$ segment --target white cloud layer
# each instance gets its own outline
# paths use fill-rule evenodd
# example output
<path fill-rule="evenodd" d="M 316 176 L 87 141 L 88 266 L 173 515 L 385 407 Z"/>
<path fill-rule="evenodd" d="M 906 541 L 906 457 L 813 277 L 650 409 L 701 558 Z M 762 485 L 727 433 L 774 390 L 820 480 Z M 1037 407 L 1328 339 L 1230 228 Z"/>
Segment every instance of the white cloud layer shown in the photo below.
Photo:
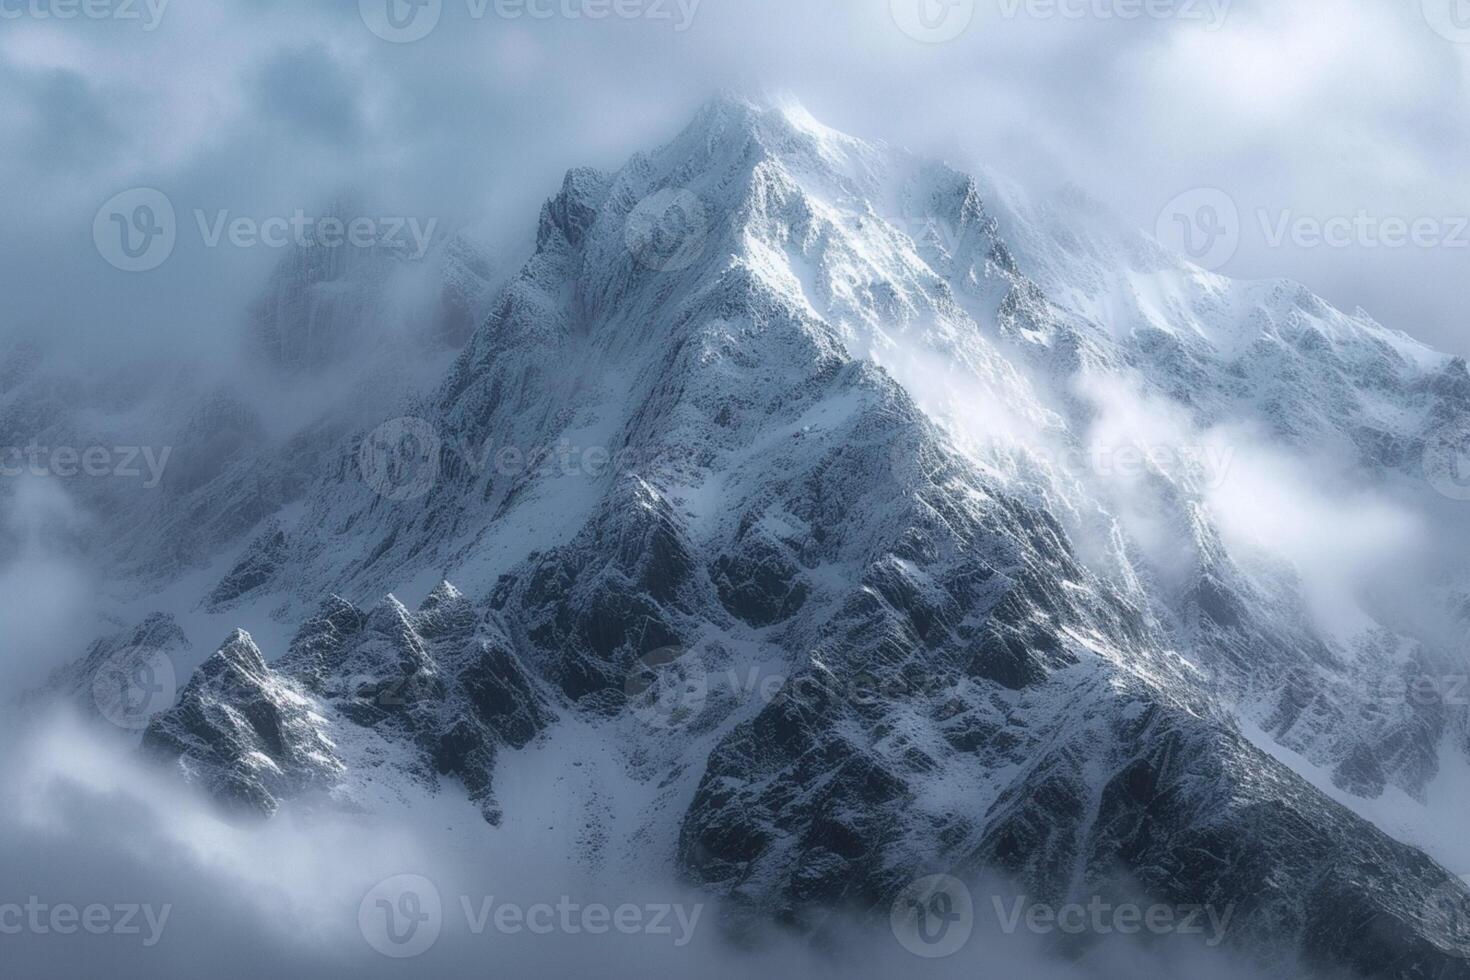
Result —
<path fill-rule="evenodd" d="M 413 44 L 387 43 L 368 30 L 356 0 L 307 4 L 270 0 L 199 4 L 166 3 L 153 30 L 145 19 L 10 18 L 1 37 L 0 177 L 12 190 L 9 217 L 20 233 L 4 236 L 0 259 L 16 325 L 126 349 L 148 336 L 188 340 L 225 358 L 230 314 L 257 284 L 268 255 L 189 250 L 149 277 L 123 276 L 99 262 L 86 230 L 100 203 L 127 186 L 159 186 L 182 208 L 261 216 L 317 207 L 344 186 L 364 188 L 385 208 L 455 222 L 480 215 L 527 224 L 570 165 L 613 165 L 666 136 L 717 88 L 758 83 L 794 92 L 831 125 L 1026 177 L 1033 185 L 1077 181 L 1139 227 L 1152 228 L 1160 207 L 1184 188 L 1218 185 L 1235 197 L 1244 218 L 1241 248 L 1226 271 L 1248 276 L 1293 275 L 1345 307 L 1361 304 L 1381 320 L 1458 353 L 1469 352 L 1459 303 L 1466 248 L 1272 247 L 1256 214 L 1449 218 L 1470 213 L 1470 133 L 1456 123 L 1470 111 L 1470 46 L 1443 37 L 1417 2 L 1391 5 L 1372 0 L 1308 0 L 1302 3 L 1104 0 L 974 0 L 974 14 L 951 41 L 922 44 L 898 27 L 923 0 L 662 0 L 617 5 L 644 17 L 591 19 L 596 4 L 444 0 L 436 29 Z"/>

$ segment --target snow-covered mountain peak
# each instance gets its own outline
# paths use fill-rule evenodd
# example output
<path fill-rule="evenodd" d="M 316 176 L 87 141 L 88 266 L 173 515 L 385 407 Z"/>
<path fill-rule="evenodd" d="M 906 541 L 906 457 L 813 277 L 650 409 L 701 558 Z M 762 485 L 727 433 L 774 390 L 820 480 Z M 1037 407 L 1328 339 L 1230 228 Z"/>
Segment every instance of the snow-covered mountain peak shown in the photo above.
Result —
<path fill-rule="evenodd" d="M 598 861 L 649 855 L 750 914 L 816 931 L 832 907 L 884 910 L 915 872 L 1001 872 L 1048 900 L 1128 885 L 1167 903 L 1237 903 L 1241 945 L 1284 946 L 1312 960 L 1374 971 L 1384 962 L 1464 960 L 1464 940 L 1415 914 L 1422 897 L 1447 888 L 1444 870 L 1362 818 L 1373 798 L 1424 793 L 1445 754 L 1461 762 L 1467 719 L 1455 706 L 1369 703 L 1368 683 L 1450 664 L 1454 650 L 1386 630 L 1353 605 L 1350 629 L 1326 629 L 1311 616 L 1313 572 L 1288 551 L 1241 545 L 1229 506 L 1256 495 L 1292 508 L 1285 467 L 1228 491 L 1189 450 L 1216 450 L 1240 425 L 1271 455 L 1319 449 L 1365 487 L 1404 483 L 1431 427 L 1470 417 L 1470 376 L 1285 282 L 1237 283 L 1186 265 L 1075 197 L 1036 206 L 997 182 L 825 129 L 797 108 L 727 97 L 707 105 L 680 135 L 611 173 L 574 169 L 540 211 L 535 253 L 484 301 L 474 334 L 438 386 L 381 408 L 372 425 L 309 442 L 310 479 L 295 507 L 262 507 L 206 596 L 213 613 L 299 624 L 292 640 L 269 644 L 235 633 L 147 730 L 145 746 L 217 796 L 267 815 L 293 800 L 360 806 L 435 792 L 465 792 L 493 828 L 531 805 L 501 790 L 502 761 L 548 746 L 598 745 L 618 807 L 591 792 L 575 816 Z M 179 488 L 199 511 L 238 499 L 253 458 L 234 453 Z M 1358 935 L 1342 925 L 1344 905 L 1382 925 Z M 1293 512 L 1271 527 L 1292 541 Z"/>

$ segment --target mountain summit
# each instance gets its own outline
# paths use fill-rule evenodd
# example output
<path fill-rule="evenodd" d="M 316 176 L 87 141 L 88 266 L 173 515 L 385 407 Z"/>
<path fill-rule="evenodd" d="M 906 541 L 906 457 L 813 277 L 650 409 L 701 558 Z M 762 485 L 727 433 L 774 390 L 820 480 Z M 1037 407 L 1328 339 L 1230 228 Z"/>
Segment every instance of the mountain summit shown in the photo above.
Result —
<path fill-rule="evenodd" d="M 885 915 L 917 877 L 1003 875 L 1035 899 L 1060 904 L 1087 895 L 1232 909 L 1229 943 L 1256 956 L 1387 977 L 1470 977 L 1465 888 L 1431 858 L 1372 823 L 1370 802 L 1390 793 L 1420 799 L 1443 764 L 1462 765 L 1469 742 L 1463 706 L 1373 699 L 1383 679 L 1447 671 L 1460 651 L 1365 600 L 1343 623 L 1319 620 L 1310 573 L 1269 548 L 1244 548 L 1220 512 L 1222 475 L 1202 453 L 1225 432 L 1248 429 L 1284 454 L 1329 449 L 1355 479 L 1419 500 L 1425 446 L 1470 418 L 1470 379 L 1462 365 L 1287 282 L 1238 283 L 1197 269 L 1077 200 L 1037 205 L 1006 183 L 833 132 L 799 108 L 721 98 L 667 145 L 611 173 L 574 169 L 539 213 L 533 254 L 486 303 L 478 326 L 442 383 L 332 447 L 299 503 L 270 514 L 232 546 L 234 569 L 207 593 L 220 608 L 304 611 L 290 648 L 272 651 L 235 632 L 146 730 L 143 746 L 223 801 L 268 815 L 285 803 L 358 806 L 462 787 L 493 829 L 536 816 L 496 779 L 514 753 L 593 754 L 605 764 L 573 794 L 588 862 L 662 866 L 726 899 L 744 916 L 818 934 L 834 909 Z M 442 580 L 416 611 L 389 597 Z"/>

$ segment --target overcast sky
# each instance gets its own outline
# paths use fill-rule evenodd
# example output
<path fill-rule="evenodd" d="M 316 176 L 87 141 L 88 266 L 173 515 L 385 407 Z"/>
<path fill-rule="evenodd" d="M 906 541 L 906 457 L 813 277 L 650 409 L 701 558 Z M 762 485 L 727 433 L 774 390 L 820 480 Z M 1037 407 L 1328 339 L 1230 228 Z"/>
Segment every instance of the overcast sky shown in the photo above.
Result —
<path fill-rule="evenodd" d="M 818 118 L 840 129 L 1010 174 L 1039 193 L 1071 180 L 1141 227 L 1153 230 L 1161 209 L 1181 192 L 1202 186 L 1224 190 L 1238 211 L 1240 245 L 1221 271 L 1247 277 L 1290 275 L 1349 310 L 1360 304 L 1381 321 L 1456 353 L 1470 353 L 1462 302 L 1470 236 L 1457 216 L 1470 215 L 1470 17 L 1452 18 L 1454 0 L 1273 0 L 773 0 L 415 0 L 394 0 L 397 21 L 387 20 L 389 0 L 87 0 L 98 17 L 59 18 L 51 0 L 0 0 L 0 175 L 10 227 L 0 240 L 5 325 L 84 338 L 92 351 L 188 342 L 223 359 L 230 325 L 276 255 L 266 249 L 189 251 L 149 274 L 125 274 L 102 262 L 92 242 L 93 219 L 108 198 L 137 185 L 162 189 L 190 228 L 194 209 L 259 219 L 317 208 L 341 187 L 364 189 L 384 213 L 528 223 L 569 165 L 613 166 L 668 137 L 718 88 L 759 85 L 796 94 Z M 1336 218 L 1354 223 L 1343 248 L 1279 232 Z M 1420 223 L 1421 243 L 1388 248 L 1386 218 Z M 598 8 L 636 15 L 592 18 Z"/>

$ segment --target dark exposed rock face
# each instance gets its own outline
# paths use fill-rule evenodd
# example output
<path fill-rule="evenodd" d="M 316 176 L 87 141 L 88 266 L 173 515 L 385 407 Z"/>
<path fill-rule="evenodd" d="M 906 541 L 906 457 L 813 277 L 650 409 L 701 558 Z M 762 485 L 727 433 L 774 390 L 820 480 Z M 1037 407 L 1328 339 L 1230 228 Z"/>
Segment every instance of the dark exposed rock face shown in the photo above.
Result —
<path fill-rule="evenodd" d="M 270 670 L 250 636 L 238 630 L 199 670 L 182 693 L 178 705 L 154 719 L 144 735 L 143 749 L 158 757 L 177 760 L 185 775 L 227 806 L 270 814 L 278 807 L 280 798 L 327 787 L 344 768 L 311 704 L 294 686 Z"/>
<path fill-rule="evenodd" d="M 791 547 L 770 533 L 753 527 L 741 537 L 732 552 L 718 559 L 712 575 L 725 608 L 733 615 L 752 626 L 763 627 L 788 619 L 798 611 L 810 593 L 810 587 L 801 579 L 801 571 Z"/>
<path fill-rule="evenodd" d="M 1189 715 L 1154 709 L 1137 717 L 1123 744 L 1138 752 L 1106 784 L 1089 838 L 1086 860 L 1089 882 L 1104 890 L 1118 865 L 1130 868 L 1137 881 L 1164 901 L 1209 903 L 1219 908 L 1232 906 L 1239 935 L 1290 933 L 1306 964 L 1329 971 L 1345 967 L 1367 976 L 1412 976 L 1427 966 L 1432 976 L 1470 977 L 1465 938 L 1447 921 L 1425 924 L 1443 913 L 1429 908 L 1434 895 L 1454 894 L 1462 905 L 1470 899 L 1462 883 L 1414 849 L 1395 841 L 1319 795 L 1283 766 L 1249 751 L 1241 736 L 1227 730 L 1201 729 Z"/>
<path fill-rule="evenodd" d="M 269 527 L 254 539 L 238 562 L 210 594 L 206 601 L 207 607 L 211 612 L 223 611 L 237 604 L 246 597 L 268 585 L 284 560 L 288 540 L 283 529 L 277 525 Z"/>
<path fill-rule="evenodd" d="M 524 747 L 555 717 L 493 623 L 481 619 L 463 596 L 445 583 L 413 614 L 391 598 L 367 612 L 333 596 L 300 630 L 286 655 L 269 668 L 249 636 L 239 631 L 196 673 L 174 708 L 155 719 L 145 734 L 144 748 L 178 764 L 186 776 L 226 803 L 269 814 L 285 799 L 317 792 L 352 798 L 351 777 L 361 776 L 365 746 L 400 746 L 394 763 L 402 775 L 430 786 L 442 775 L 460 779 L 491 823 L 498 822 L 500 812 L 491 787 L 496 757 L 502 746 Z"/>
<path fill-rule="evenodd" d="M 565 548 L 532 559 L 524 569 L 502 579 L 491 598 L 492 608 L 516 610 L 512 620 L 517 634 L 536 651 L 542 670 L 573 702 L 588 699 L 605 705 L 619 694 L 635 661 L 657 650 L 683 644 L 680 626 L 693 606 L 695 564 L 681 530 L 667 502 L 636 480 L 622 485 L 605 510 Z"/>

